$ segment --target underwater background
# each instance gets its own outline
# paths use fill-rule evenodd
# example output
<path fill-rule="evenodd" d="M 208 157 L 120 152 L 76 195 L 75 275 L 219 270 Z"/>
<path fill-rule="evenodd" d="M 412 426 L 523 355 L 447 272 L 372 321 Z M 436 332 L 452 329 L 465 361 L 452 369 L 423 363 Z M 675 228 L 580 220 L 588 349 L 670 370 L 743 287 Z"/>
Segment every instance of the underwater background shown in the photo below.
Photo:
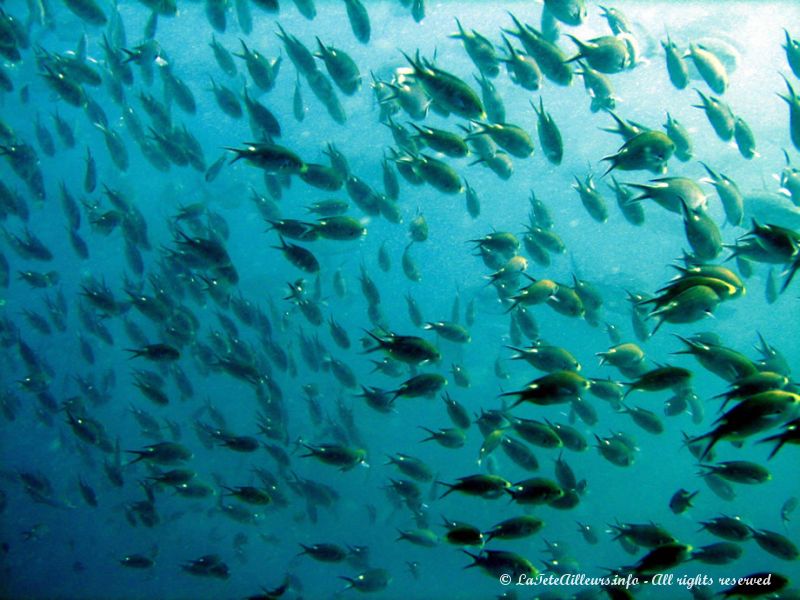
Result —
<path fill-rule="evenodd" d="M 770 572 L 785 585 L 757 592 L 795 598 L 800 571 L 797 547 L 797 389 L 792 378 L 800 355 L 799 283 L 791 278 L 800 260 L 800 84 L 800 5 L 793 2 L 608 2 L 609 19 L 595 2 L 532 2 L 333 1 L 161 0 L 4 0 L 2 14 L 0 348 L 0 595 L 9 598 L 332 598 L 516 598 L 628 597 L 620 587 L 501 585 L 499 576 L 542 573 L 709 575 L 715 584 L 704 587 L 638 585 L 627 591 L 637 598 L 708 597 L 732 586 L 716 579 Z M 518 75 L 537 73 L 511 15 L 562 51 L 570 83 L 554 82 L 546 72 L 524 88 Z M 317 53 L 319 43 L 347 53 L 359 72 L 348 95 L 322 59 L 311 69 L 279 33 Z M 504 103 L 504 119 L 459 110 L 459 100 L 481 97 L 480 70 Z M 721 137 L 699 105 L 703 96 L 720 99 L 743 122 Z M 694 276 L 712 299 L 698 310 L 666 285 Z M 634 189 L 664 176 L 689 178 L 701 197 L 658 195 L 669 183 Z M 489 39 L 484 64 L 472 62 L 455 21 Z M 561 134 L 563 160 L 543 148 L 540 101 Z M 661 151 L 646 144 L 668 119 L 680 121 L 692 149 L 658 137 Z M 747 525 L 739 540 L 721 537 L 700 524 L 727 515 Z M 669 35 L 688 79 L 680 90 L 670 78 L 663 47 Z M 486 535 L 498 522 L 525 515 L 532 532 Z M 596 355 L 624 344 L 630 359 L 622 369 Z M 649 195 L 625 213 L 617 202 L 612 177 L 629 196 Z M 617 66 L 568 37 L 608 44 Z M 669 508 L 680 489 L 698 493 L 682 513 Z M 389 462 L 400 454 L 421 459 L 412 475 Z M 544 280 L 554 285 L 536 301 L 520 291 Z M 722 542 L 727 556 L 704 559 L 697 549 Z M 453 448 L 437 443 L 423 429 L 448 429 Z M 475 475 L 476 487 L 443 495 L 458 479 Z M 584 203 L 575 188 L 592 174 L 595 186 Z M 518 498 L 534 477 L 547 493 Z M 152 446 L 166 443 L 177 457 L 159 461 Z M 509 45 L 529 62 L 506 68 Z M 738 220 L 719 198 L 741 200 Z M 536 368 L 525 359 L 525 350 L 543 355 Z M 468 156 L 456 156 L 470 130 Z M 684 226 L 699 214 L 705 230 Z M 721 173 L 735 183 L 718 193 Z M 358 221 L 330 219 L 338 210 Z M 517 418 L 537 420 L 533 433 Z"/>

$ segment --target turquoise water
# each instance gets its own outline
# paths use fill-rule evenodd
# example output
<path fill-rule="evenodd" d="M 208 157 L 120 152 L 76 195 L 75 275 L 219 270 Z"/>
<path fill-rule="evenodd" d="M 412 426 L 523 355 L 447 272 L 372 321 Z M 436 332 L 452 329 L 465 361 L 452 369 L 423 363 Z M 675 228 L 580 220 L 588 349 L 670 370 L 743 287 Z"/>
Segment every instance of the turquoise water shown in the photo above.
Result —
<path fill-rule="evenodd" d="M 595 586 L 502 586 L 497 575 L 468 568 L 471 559 L 444 538 L 443 516 L 487 531 L 502 520 L 528 513 L 544 521 L 541 531 L 521 540 L 489 540 L 484 549 L 512 551 L 546 574 L 550 543 L 566 549 L 559 561 L 574 573 L 594 578 L 642 559 L 648 547 L 627 554 L 609 531 L 609 524 L 655 522 L 693 549 L 720 541 L 698 524 L 721 515 L 739 516 L 749 525 L 797 539 L 797 522 L 780 510 L 797 493 L 796 448 L 789 443 L 769 461 L 772 445 L 755 442 L 783 431 L 779 423 L 749 437 L 741 448 L 723 440 L 714 447 L 715 461 L 747 461 L 769 468 L 770 481 L 754 485 L 731 483 L 736 498 L 724 500 L 709 488 L 682 438 L 710 432 L 728 382 L 682 354 L 680 337 L 711 331 L 719 343 L 747 355 L 754 370 L 777 369 L 759 364 L 759 334 L 784 357 L 787 380 L 798 363 L 798 282 L 772 297 L 798 253 L 800 214 L 780 185 L 787 160 L 800 164 L 791 136 L 783 77 L 800 90 L 783 49 L 785 27 L 796 37 L 800 13 L 794 3 L 614 3 L 630 20 L 636 60 L 610 77 L 619 117 L 661 131 L 668 112 L 687 128 L 694 148 L 691 160 L 668 159 L 666 174 L 697 181 L 724 244 L 733 245 L 750 230 L 752 218 L 795 231 L 789 258 L 775 264 L 754 261 L 748 278 L 727 247 L 709 262 L 740 274 L 747 292 L 715 305 L 712 316 L 686 323 L 665 323 L 649 339 L 636 338 L 627 292 L 653 295 L 676 275 L 682 254 L 691 251 L 680 215 L 644 199 L 645 222 L 638 227 L 625 220 L 608 185 L 612 174 L 620 182 L 645 183 L 661 175 L 643 170 L 605 172 L 624 139 L 601 129 L 614 126 L 606 111 L 594 112 L 580 76 L 564 87 L 544 78 L 537 92 L 514 85 L 502 64 L 494 83 L 505 104 L 506 122 L 526 129 L 536 147 L 531 157 L 513 159 L 514 173 L 505 181 L 470 157 L 450 158 L 429 148 L 422 152 L 451 166 L 480 198 L 480 215 L 470 216 L 463 191 L 451 194 L 399 178 L 398 223 L 359 208 L 344 187 L 331 192 L 309 185 L 296 173 L 269 174 L 245 161 L 226 162 L 215 178 L 206 172 L 217 159 L 260 138 L 247 121 L 224 113 L 211 90 L 210 75 L 242 101 L 243 86 L 277 118 L 282 134 L 273 140 L 308 163 L 330 164 L 325 151 L 331 143 L 346 156 L 349 172 L 383 194 L 382 158 L 398 145 L 382 120 L 371 77 L 389 82 L 416 52 L 477 90 L 477 71 L 454 32 L 456 18 L 502 47 L 501 28 L 514 29 L 509 13 L 538 28 L 543 8 L 538 3 L 427 3 L 421 23 L 399 2 L 365 2 L 372 30 L 368 44 L 356 40 L 343 2 L 317 2 L 313 21 L 285 0 L 278 14 L 231 0 L 224 31 L 214 31 L 203 2 L 178 2 L 178 14 L 158 16 L 152 84 L 136 64 L 122 102 L 115 101 L 103 41 L 131 50 L 141 44 L 151 11 L 143 2 L 99 3 L 112 25 L 82 21 L 62 3 L 6 2 L 1 6 L 27 33 L 28 41 L 5 32 L 3 69 L 12 87 L 0 93 L 6 150 L 30 144 L 45 187 L 42 196 L 4 159 L 1 182 L 28 207 L 28 216 L 4 200 L 2 254 L 10 269 L 2 297 L 2 522 L 2 594 L 11 598 L 239 598 L 289 583 L 283 598 L 354 597 L 345 580 L 374 567 L 387 570 L 391 580 L 375 598 L 595 597 L 606 593 Z M 566 252 L 548 253 L 550 265 L 539 264 L 524 243 L 515 252 L 527 260 L 526 275 L 571 287 L 573 275 L 597 288 L 603 303 L 596 316 L 568 318 L 544 303 L 528 307 L 542 344 L 565 348 L 581 363 L 580 377 L 634 381 L 595 356 L 613 346 L 606 324 L 645 352 L 642 372 L 666 363 L 691 370 L 691 387 L 705 411 L 663 415 L 673 390 L 632 391 L 625 404 L 657 413 L 664 432 L 650 434 L 612 404 L 584 390 L 581 395 L 597 415 L 582 421 L 570 402 L 510 407 L 507 415 L 572 424 L 590 444 L 584 452 L 528 446 L 538 460 L 539 470 L 527 473 L 498 448 L 479 461 L 484 438 L 474 422 L 465 432 L 464 447 L 452 449 L 426 442 L 421 428 L 455 427 L 440 397 L 398 397 L 387 414 L 371 409 L 330 362 L 342 361 L 360 384 L 394 391 L 414 373 L 438 373 L 448 380 L 446 391 L 472 415 L 511 406 L 501 395 L 544 375 L 506 346 L 527 347 L 537 340 L 511 328 L 510 303 L 489 279 L 511 256 L 487 266 L 469 242 L 495 232 L 512 232 L 522 241 L 529 218 L 531 190 L 546 207 Z M 561 454 L 581 482 L 576 507 L 519 506 L 503 490 L 495 500 L 445 492 L 444 486 L 421 482 L 418 515 L 385 488 L 406 476 L 384 462 L 398 452 L 421 458 L 441 482 L 489 472 L 515 483 L 536 476 L 555 481 L 554 462 Z M 314 51 L 316 37 L 353 57 L 362 83 L 351 97 L 334 90 L 347 118 L 337 124 L 296 68 L 276 34 L 279 25 Z M 315 221 L 307 206 L 334 198 L 345 200 L 367 233 L 356 241 L 288 239 L 314 253 L 320 272 L 306 273 L 288 261 L 264 218 Z M 84 35 L 87 64 L 105 83 L 79 86 L 103 110 L 130 157 L 123 171 L 84 106 L 71 106 L 43 78 L 44 51 L 70 57 Z M 169 131 L 142 106 L 142 91 L 169 107 L 169 126 L 185 126 L 202 148 L 205 170 L 171 163 L 165 172 L 146 159 L 124 107 L 157 134 Z M 742 542 L 740 559 L 719 567 L 692 560 L 657 572 L 715 578 L 707 592 L 725 589 L 717 579 L 770 571 L 798 581 L 798 560 L 782 560 L 750 540 Z M 698 40 L 716 52 L 730 80 L 724 94 L 715 94 L 693 68 L 685 90 L 671 85 L 660 43 L 668 34 L 682 50 Z M 422 337 L 435 346 L 442 359 L 413 369 L 400 363 L 395 378 L 373 370 L 384 352 L 364 353 L 364 330 Z M 753 129 L 757 154 L 749 160 L 713 131 L 692 88 L 721 98 Z M 239 57 L 234 76 L 222 72 L 209 45 L 212 35 L 232 53 L 246 45 L 281 63 L 272 90 L 259 90 Z M 181 245 L 178 231 L 224 245 L 239 280 L 226 286 L 218 268 L 169 260 Z M 734 180 L 744 197 L 744 220 L 732 226 L 700 160 Z M 345 471 L 304 457 L 301 442 L 366 450 L 365 462 Z M 161 441 L 180 442 L 193 456 L 177 465 L 126 464 L 136 450 Z M 560 130 L 565 156 L 557 166 L 545 158 L 532 105 L 540 99 Z M 189 468 L 210 495 L 186 499 L 172 485 L 140 486 L 159 469 Z M 634 464 L 620 468 L 600 456 L 594 439 L 622 431 L 635 439 Z M 576 50 L 567 33 L 584 40 L 610 34 L 593 2 L 581 26 L 562 25 L 557 45 L 570 57 Z M 414 297 L 426 322 L 453 321 L 469 329 L 470 343 L 453 343 L 412 323 L 405 296 Z M 608 209 L 606 222 L 594 221 L 571 186 L 591 172 Z M 297 553 L 315 543 L 368 547 L 368 558 L 321 562 Z M 462 134 L 468 119 L 429 108 L 423 120 L 399 111 L 392 119 Z M 266 486 L 253 469 L 272 474 L 271 503 L 261 507 L 224 495 L 224 486 Z M 88 257 L 82 259 L 71 240 L 61 186 L 77 201 Z M 238 453 L 219 444 L 225 435 L 250 436 L 288 455 L 288 465 L 262 447 Z M 130 305 L 126 289 L 152 295 L 164 294 L 160 321 Z M 287 296 L 298 279 L 325 321 L 315 326 Z M 149 361 L 125 351 L 162 342 L 181 352 L 177 362 Z M 185 82 L 197 105 L 192 115 L 163 86 L 165 69 Z M 157 375 L 168 404 L 157 404 L 135 387 L 137 369 Z M 181 567 L 205 555 L 218 555 L 228 576 L 193 575 Z M 633 588 L 636 598 L 689 598 L 686 584 Z M 27 229 L 48 247 L 53 258 L 38 261 L 13 244 Z M 79 438 L 68 419 L 93 418 L 105 431 L 92 444 Z M 399 532 L 425 527 L 438 536 L 434 548 L 396 540 Z M 380 291 L 379 315 L 372 314 L 358 279 L 364 269 Z M 669 500 L 679 488 L 700 492 L 687 512 L 673 515 Z M 256 372 L 253 385 L 214 365 L 232 357 Z M 115 302 L 106 310 L 81 293 L 104 282 Z M 428 239 L 410 245 L 409 225 L 421 213 L 428 225 Z M 75 134 L 73 149 L 58 136 L 52 116 L 57 111 Z M 351 347 L 338 346 L 326 322 L 332 317 L 347 331 Z M 47 288 L 32 287 L 18 272 L 54 273 Z M 118 440 L 123 486 L 114 485 L 103 464 L 114 464 Z M 298 478 L 327 486 L 327 503 L 297 484 Z M 96 162 L 97 186 L 85 187 L 87 147 Z M 531 282 L 507 269 L 507 296 Z M 250 6 L 253 30 L 246 32 L 236 13 L 238 5 Z M 575 522 L 592 525 L 600 543 L 587 544 Z M 138 570 L 119 562 L 138 554 L 154 562 Z M 37 118 L 55 140 L 52 157 L 37 130 Z M 152 415 L 158 428 L 147 431 L 132 409 Z M 403 272 L 404 251 L 417 267 L 419 282 Z M 458 386 L 451 365 L 468 372 L 470 387 Z M 97 507 L 80 494 L 79 479 L 96 493 Z M 126 237 L 141 257 L 141 272 L 126 251 Z M 250 325 L 241 303 L 264 315 Z M 134 233 L 136 214 L 146 225 L 146 239 Z M 274 426 L 265 434 L 258 426 L 268 412 Z M 293 106 L 299 80 L 303 121 Z M 390 258 L 388 272 L 378 265 L 381 248 Z M 47 307 L 64 305 L 63 324 Z M 318 419 L 307 396 L 315 385 Z M 106 190 L 125 196 L 121 210 Z M 50 333 L 37 329 L 36 314 L 50 326 Z M 154 524 L 141 517 L 148 509 L 158 516 Z M 520 439 L 505 422 L 502 435 Z M 125 223 L 102 229 L 115 216 Z M 190 385 L 179 386 L 178 367 Z M 175 219 L 188 206 L 196 213 Z"/>

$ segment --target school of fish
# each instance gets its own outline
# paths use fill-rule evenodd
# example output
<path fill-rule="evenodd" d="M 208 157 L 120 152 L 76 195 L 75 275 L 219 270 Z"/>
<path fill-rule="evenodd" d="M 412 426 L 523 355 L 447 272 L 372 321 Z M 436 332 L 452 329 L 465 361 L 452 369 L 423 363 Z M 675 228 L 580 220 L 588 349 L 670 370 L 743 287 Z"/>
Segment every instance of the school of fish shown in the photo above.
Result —
<path fill-rule="evenodd" d="M 12 598 L 337 598 L 364 594 L 377 598 L 800 598 L 797 464 L 800 439 L 800 303 L 800 8 L 790 2 L 690 3 L 558 0 L 473 3 L 388 0 L 7 0 L 0 2 L 0 528 L 0 596 Z M 711 575 L 713 584 L 659 586 L 657 575 Z"/>

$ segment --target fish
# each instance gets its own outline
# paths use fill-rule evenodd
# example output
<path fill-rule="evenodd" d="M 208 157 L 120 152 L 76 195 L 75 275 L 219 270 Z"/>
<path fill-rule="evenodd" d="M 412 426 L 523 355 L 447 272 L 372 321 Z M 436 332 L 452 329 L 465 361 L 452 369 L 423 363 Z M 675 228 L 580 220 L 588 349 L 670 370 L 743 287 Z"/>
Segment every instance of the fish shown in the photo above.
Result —
<path fill-rule="evenodd" d="M 733 138 L 735 129 L 735 117 L 729 105 L 717 97 L 713 96 L 708 96 L 699 90 L 695 89 L 699 96 L 702 104 L 693 107 L 703 109 L 711 125 L 717 136 L 723 141 L 729 141 Z"/>
<path fill-rule="evenodd" d="M 482 75 L 481 80 L 487 83 L 485 77 L 495 78 L 499 73 L 499 61 L 494 46 L 491 41 L 474 29 L 468 32 L 464 28 L 457 17 L 455 20 L 458 29 L 457 33 L 450 34 L 449 37 L 461 40 L 468 55 Z"/>
<path fill-rule="evenodd" d="M 631 59 L 628 46 L 617 36 L 603 36 L 586 41 L 581 40 L 570 34 L 566 35 L 578 48 L 578 53 L 566 61 L 570 62 L 583 59 L 594 69 L 605 74 L 613 74 L 621 72 L 629 67 Z"/>
<path fill-rule="evenodd" d="M 667 135 L 657 131 L 645 131 L 636 135 L 629 140 L 614 154 L 602 158 L 611 163 L 604 176 L 614 169 L 627 170 L 647 170 L 653 173 L 659 173 L 663 174 L 666 170 L 667 161 L 672 155 L 675 149 L 675 144 Z"/>
<path fill-rule="evenodd" d="M 690 44 L 687 56 L 691 58 L 698 71 L 711 90 L 720 95 L 724 94 L 728 86 L 728 76 L 725 67 L 718 57 L 711 51 L 701 44 Z"/>
<path fill-rule="evenodd" d="M 561 164 L 563 157 L 563 142 L 561 132 L 550 114 L 545 111 L 541 97 L 538 109 L 531 100 L 531 104 L 538 117 L 538 136 L 545 155 L 550 162 L 555 165 Z"/>
<path fill-rule="evenodd" d="M 2 555 L 26 557 L 47 544 L 47 560 L 3 561 L 6 596 L 126 597 L 139 587 L 158 597 L 324 598 L 357 593 L 391 598 L 524 596 L 515 586 L 587 578 L 577 595 L 642 596 L 641 582 L 709 573 L 720 596 L 777 596 L 797 587 L 798 550 L 792 520 L 797 503 L 791 469 L 800 438 L 795 334 L 800 256 L 800 106 L 796 3 L 707 3 L 693 12 L 670 2 L 594 6 L 582 0 L 547 0 L 501 15 L 499 3 L 234 0 L 116 2 L 28 0 L 0 7 L 0 360 L 4 385 L 0 387 Z M 110 558 L 101 578 L 87 550 Z M 698 598 L 713 588 L 684 582 Z M 53 574 L 80 575 L 79 585 Z"/>
<path fill-rule="evenodd" d="M 365 44 L 369 43 L 371 35 L 371 24 L 368 12 L 363 3 L 359 0 L 345 0 L 345 4 L 347 15 L 353 34 L 360 43 Z"/>
<path fill-rule="evenodd" d="M 688 68 L 685 62 L 685 57 L 679 50 L 668 34 L 666 42 L 662 41 L 661 44 L 665 52 L 667 69 L 670 81 L 674 87 L 680 90 L 684 89 L 688 86 L 689 80 L 689 73 Z"/>

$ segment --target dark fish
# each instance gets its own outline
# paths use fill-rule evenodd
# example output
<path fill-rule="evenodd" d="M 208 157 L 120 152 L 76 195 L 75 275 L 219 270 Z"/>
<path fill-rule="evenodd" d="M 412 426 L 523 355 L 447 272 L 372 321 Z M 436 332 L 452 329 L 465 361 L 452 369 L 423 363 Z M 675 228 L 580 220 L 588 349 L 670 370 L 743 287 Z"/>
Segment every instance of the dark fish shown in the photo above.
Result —
<path fill-rule="evenodd" d="M 359 0 L 345 0 L 345 5 L 351 28 L 357 40 L 363 44 L 369 44 L 371 33 L 371 28 L 369 16 L 365 5 Z"/>
<path fill-rule="evenodd" d="M 127 349 L 133 354 L 132 358 L 142 357 L 155 362 L 174 361 L 180 358 L 180 351 L 168 344 L 158 343 L 149 345 L 136 349 Z"/>

